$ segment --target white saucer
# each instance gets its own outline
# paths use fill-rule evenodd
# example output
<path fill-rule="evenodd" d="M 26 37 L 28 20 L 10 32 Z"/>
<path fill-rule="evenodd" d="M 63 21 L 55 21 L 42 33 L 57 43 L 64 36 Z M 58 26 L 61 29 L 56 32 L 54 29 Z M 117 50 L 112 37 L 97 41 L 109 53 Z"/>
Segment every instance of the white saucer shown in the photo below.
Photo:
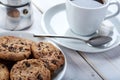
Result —
<path fill-rule="evenodd" d="M 69 28 L 69 27 L 66 17 L 65 7 L 65 3 L 63 3 L 52 7 L 49 9 L 43 14 L 41 24 L 43 28 L 44 29 L 46 34 L 66 35 L 71 36 L 79 37 L 84 39 L 88 39 L 93 36 L 94 36 L 94 35 L 87 37 L 83 37 L 79 35 L 74 34 Z M 83 42 L 75 40 L 67 39 L 60 39 L 56 38 L 56 39 L 54 38 L 53 40 L 59 44 L 63 46 L 71 49 L 76 50 L 87 52 L 100 52 L 109 50 L 119 45 L 120 41 L 120 38 L 119 33 L 115 27 L 114 27 L 112 39 L 113 37 L 113 39 L 109 46 L 108 47 L 98 48 L 97 48 L 90 46 L 87 44 Z M 103 23 L 108 24 L 109 24 L 109 25 L 113 23 L 110 21 L 106 21 Z"/>

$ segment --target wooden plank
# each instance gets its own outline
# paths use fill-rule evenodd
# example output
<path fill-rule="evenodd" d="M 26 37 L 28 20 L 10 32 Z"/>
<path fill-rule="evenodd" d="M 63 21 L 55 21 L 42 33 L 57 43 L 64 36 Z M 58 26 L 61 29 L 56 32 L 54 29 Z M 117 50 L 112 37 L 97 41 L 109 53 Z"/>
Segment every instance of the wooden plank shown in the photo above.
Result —
<path fill-rule="evenodd" d="M 99 53 L 84 53 L 80 52 L 80 53 L 84 58 L 97 72 L 98 73 L 104 78 L 102 79 L 109 80 L 120 80 L 120 46 L 117 47 L 111 50 L 105 52 Z"/>
<path fill-rule="evenodd" d="M 65 53 L 67 60 L 67 69 L 65 74 L 62 80 L 102 80 L 100 76 L 92 69 L 80 55 L 76 52 L 72 50 L 64 48 L 64 47 L 59 45 L 60 47 Z"/>

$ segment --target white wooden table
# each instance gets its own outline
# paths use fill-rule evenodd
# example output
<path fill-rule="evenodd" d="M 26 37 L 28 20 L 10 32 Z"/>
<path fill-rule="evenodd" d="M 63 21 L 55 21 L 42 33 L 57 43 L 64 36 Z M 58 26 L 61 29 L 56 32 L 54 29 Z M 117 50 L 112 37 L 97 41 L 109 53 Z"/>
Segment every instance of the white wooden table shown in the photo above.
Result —
<path fill-rule="evenodd" d="M 65 52 L 65 53 L 67 57 L 68 67 L 67 65 L 67 70 L 62 80 L 120 80 L 120 46 L 117 47 L 113 49 L 106 52 L 98 53 L 91 54 L 93 53 L 91 53 L 79 52 L 65 48 L 65 47 L 60 46 Z M 63 3 L 66 1 L 64 0 L 43 0 L 45 1 L 41 0 L 33 0 L 34 5 L 36 5 L 36 6 L 41 13 L 43 13 L 49 8 L 57 4 Z"/>
<path fill-rule="evenodd" d="M 113 49 L 106 52 L 98 53 L 90 53 L 80 52 L 73 50 L 69 49 L 59 45 L 62 50 L 64 51 L 67 58 L 67 69 L 63 78 L 61 79 L 64 80 L 120 80 L 120 46 L 117 47 Z M 29 29 L 25 30 L 24 31 L 32 33 L 39 34 L 44 33 L 44 30 L 42 28 L 40 23 L 42 14 L 43 13 L 49 8 L 57 4 L 65 2 L 65 0 L 32 0 L 33 4 L 34 16 L 34 24 Z M 7 30 L 1 29 L 0 28 L 0 32 L 3 32 Z"/>

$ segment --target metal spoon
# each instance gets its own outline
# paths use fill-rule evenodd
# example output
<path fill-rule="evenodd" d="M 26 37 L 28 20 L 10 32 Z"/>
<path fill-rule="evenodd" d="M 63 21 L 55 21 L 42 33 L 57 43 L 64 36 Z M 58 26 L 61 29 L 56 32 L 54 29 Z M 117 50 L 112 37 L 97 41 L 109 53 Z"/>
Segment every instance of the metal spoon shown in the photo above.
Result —
<path fill-rule="evenodd" d="M 112 39 L 110 36 L 99 36 L 91 37 L 89 40 L 85 40 L 80 38 L 68 36 L 54 35 L 32 35 L 35 37 L 43 37 L 56 38 L 63 38 L 72 39 L 79 40 L 91 45 L 91 46 L 96 47 L 102 46 L 110 42 Z"/>

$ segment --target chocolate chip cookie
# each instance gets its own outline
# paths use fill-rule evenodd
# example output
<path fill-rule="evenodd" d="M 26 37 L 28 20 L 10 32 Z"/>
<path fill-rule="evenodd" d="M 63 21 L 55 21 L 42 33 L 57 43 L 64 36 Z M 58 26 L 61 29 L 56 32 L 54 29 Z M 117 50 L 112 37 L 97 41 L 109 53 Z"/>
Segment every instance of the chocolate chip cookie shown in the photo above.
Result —
<path fill-rule="evenodd" d="M 0 37 L 0 59 L 8 60 L 15 61 L 21 60 L 27 58 L 28 58 L 31 53 L 31 47 L 32 41 L 25 39 L 13 36 L 2 36 L 4 37 Z"/>
<path fill-rule="evenodd" d="M 20 61 L 18 61 L 12 68 L 10 74 L 10 79 L 13 80 L 51 80 L 51 76 L 49 75 L 51 75 L 49 70 L 45 67 L 44 63 L 39 59 L 30 59 L 26 60 L 27 59 Z"/>
<path fill-rule="evenodd" d="M 51 43 L 49 42 L 40 42 L 37 44 L 32 45 L 32 50 L 34 58 L 39 59 L 40 59 L 45 63 L 46 63 L 47 68 L 52 72 L 53 72 L 61 67 L 64 63 L 65 62 L 64 57 L 61 51 Z"/>
<path fill-rule="evenodd" d="M 4 64 L 0 63 L 0 80 L 9 80 L 9 73 L 8 69 Z"/>

